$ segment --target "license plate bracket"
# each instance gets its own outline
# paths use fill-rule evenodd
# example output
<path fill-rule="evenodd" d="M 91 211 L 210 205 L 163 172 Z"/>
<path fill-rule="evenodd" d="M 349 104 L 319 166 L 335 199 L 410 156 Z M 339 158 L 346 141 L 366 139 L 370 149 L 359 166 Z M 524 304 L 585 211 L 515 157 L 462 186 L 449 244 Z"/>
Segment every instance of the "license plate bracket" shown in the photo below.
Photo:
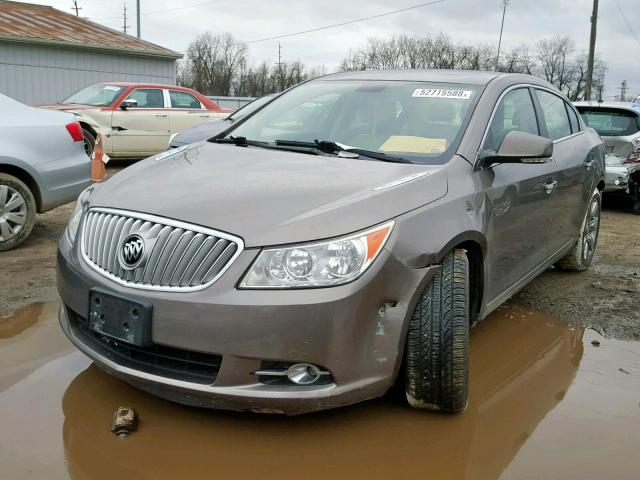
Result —
<path fill-rule="evenodd" d="M 151 332 L 152 304 L 144 301 L 129 299 L 111 294 L 99 289 L 91 289 L 89 296 L 89 306 L 88 325 L 89 329 L 97 333 L 140 347 L 151 347 Z"/>

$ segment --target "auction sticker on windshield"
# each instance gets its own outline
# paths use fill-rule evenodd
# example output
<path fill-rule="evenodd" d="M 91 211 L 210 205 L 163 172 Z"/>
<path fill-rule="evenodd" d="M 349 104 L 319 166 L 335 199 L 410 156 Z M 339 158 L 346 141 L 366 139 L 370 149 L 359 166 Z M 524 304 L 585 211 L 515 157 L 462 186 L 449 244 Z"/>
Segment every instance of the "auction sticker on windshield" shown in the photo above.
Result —
<path fill-rule="evenodd" d="M 437 98 L 469 99 L 472 94 L 471 90 L 443 89 L 415 89 L 412 95 L 414 97 Z"/>

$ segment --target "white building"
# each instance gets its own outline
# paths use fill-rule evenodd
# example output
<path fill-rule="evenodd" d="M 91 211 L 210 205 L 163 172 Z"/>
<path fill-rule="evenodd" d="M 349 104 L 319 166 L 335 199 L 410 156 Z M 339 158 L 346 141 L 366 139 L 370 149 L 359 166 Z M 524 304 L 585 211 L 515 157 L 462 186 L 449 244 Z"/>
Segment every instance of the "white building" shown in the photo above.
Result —
<path fill-rule="evenodd" d="M 64 99 L 76 91 L 89 84 L 107 81 L 124 81 L 175 84 L 177 61 L 183 55 L 160 46 L 122 33 L 92 22 L 47 6 L 0 0 L 0 92 L 26 104 L 54 103 Z"/>

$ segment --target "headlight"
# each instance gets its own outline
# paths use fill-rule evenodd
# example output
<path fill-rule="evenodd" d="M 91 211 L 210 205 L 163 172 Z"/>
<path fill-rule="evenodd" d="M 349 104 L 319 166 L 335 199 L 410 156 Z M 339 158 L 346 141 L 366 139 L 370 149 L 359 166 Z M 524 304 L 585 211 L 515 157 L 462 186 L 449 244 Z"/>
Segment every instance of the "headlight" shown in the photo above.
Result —
<path fill-rule="evenodd" d="M 87 209 L 89 200 L 94 190 L 94 186 L 90 186 L 80 194 L 76 202 L 75 208 L 68 224 L 66 232 L 69 239 L 72 244 L 74 243 L 77 232 L 82 216 Z"/>
<path fill-rule="evenodd" d="M 351 282 L 363 274 L 380 253 L 388 238 L 394 225 L 392 221 L 363 232 L 322 242 L 295 245 L 284 247 L 264 249 L 260 254 L 240 284 L 240 288 L 303 288 L 333 286 Z"/>

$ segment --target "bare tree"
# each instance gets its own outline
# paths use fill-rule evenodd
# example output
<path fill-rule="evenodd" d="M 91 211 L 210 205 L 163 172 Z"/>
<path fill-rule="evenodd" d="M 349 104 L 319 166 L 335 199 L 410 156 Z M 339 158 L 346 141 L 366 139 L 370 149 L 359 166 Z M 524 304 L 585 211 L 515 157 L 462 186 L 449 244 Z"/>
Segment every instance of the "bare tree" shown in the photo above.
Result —
<path fill-rule="evenodd" d="M 540 40 L 537 44 L 537 54 L 540 65 L 541 76 L 562 91 L 569 91 L 574 73 L 574 65 L 571 59 L 575 49 L 575 43 L 568 37 L 555 36 L 551 38 Z"/>
<path fill-rule="evenodd" d="M 186 57 L 180 66 L 179 73 L 179 83 L 207 94 L 230 95 L 232 90 L 232 81 L 241 67 L 246 61 L 247 47 L 235 41 L 232 35 L 228 33 L 215 35 L 208 32 L 197 37 L 188 47 Z"/>

